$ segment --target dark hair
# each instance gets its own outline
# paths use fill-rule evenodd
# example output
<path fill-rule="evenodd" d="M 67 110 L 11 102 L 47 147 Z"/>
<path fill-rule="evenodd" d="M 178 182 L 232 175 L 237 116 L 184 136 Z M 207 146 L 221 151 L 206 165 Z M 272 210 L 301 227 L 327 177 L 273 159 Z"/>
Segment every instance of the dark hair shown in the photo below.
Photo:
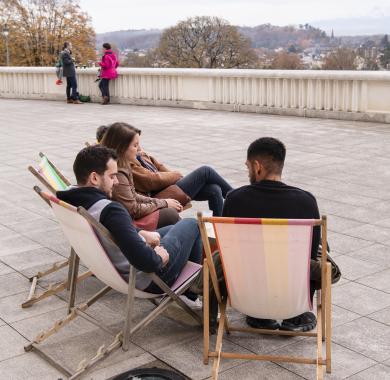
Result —
<path fill-rule="evenodd" d="M 138 129 L 126 123 L 121 122 L 117 122 L 110 125 L 108 129 L 104 135 L 101 145 L 115 150 L 118 156 L 118 163 L 120 167 L 127 167 L 129 163 L 127 161 L 125 157 L 126 152 L 135 135 L 141 133 Z"/>
<path fill-rule="evenodd" d="M 103 48 L 107 49 L 111 49 L 111 45 L 108 43 L 103 43 L 103 46 L 102 44 Z"/>
<path fill-rule="evenodd" d="M 96 139 L 98 143 L 100 143 L 109 127 L 110 126 L 103 125 L 101 126 L 99 126 L 96 131 Z"/>
<path fill-rule="evenodd" d="M 64 49 L 68 48 L 70 43 L 68 42 L 64 42 L 63 46 L 63 50 Z"/>
<path fill-rule="evenodd" d="M 86 185 L 89 176 L 93 171 L 102 176 L 107 169 L 107 164 L 110 159 L 117 160 L 117 155 L 115 151 L 99 145 L 96 145 L 83 148 L 77 155 L 73 165 L 73 169 L 78 185 Z"/>
<path fill-rule="evenodd" d="M 256 140 L 249 145 L 247 152 L 247 160 L 250 161 L 257 159 L 261 159 L 264 166 L 269 173 L 274 173 L 281 174 L 282 172 L 286 155 L 286 149 L 283 143 L 275 138 L 269 137 L 264 137 Z"/>

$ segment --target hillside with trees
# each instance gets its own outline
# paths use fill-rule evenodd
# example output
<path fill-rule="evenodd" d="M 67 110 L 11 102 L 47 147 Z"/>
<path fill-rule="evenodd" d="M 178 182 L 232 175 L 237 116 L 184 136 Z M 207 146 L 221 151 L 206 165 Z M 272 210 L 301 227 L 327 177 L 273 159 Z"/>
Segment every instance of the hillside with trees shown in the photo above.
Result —
<path fill-rule="evenodd" d="M 273 49 L 281 47 L 287 48 L 293 46 L 303 49 L 309 46 L 328 43 L 330 38 L 325 32 L 308 24 L 296 26 L 276 26 L 269 24 L 264 24 L 253 27 L 237 27 L 238 31 L 244 36 L 250 39 L 253 48 L 264 48 Z M 157 47 L 160 38 L 164 30 L 153 29 L 151 30 L 134 30 L 118 31 L 100 34 L 97 34 L 97 44 L 100 46 L 103 42 L 108 41 L 112 42 L 121 49 L 129 49 L 146 50 Z"/>

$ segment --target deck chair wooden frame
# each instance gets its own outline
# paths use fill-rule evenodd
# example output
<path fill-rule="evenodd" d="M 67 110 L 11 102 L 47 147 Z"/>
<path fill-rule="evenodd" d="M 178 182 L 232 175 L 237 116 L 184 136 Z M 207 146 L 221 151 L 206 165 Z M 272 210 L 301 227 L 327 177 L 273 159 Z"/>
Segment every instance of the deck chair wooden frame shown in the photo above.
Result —
<path fill-rule="evenodd" d="M 221 249 L 214 223 L 222 222 L 229 223 L 234 223 L 234 218 L 202 217 L 202 213 L 198 213 L 198 221 L 205 252 L 203 279 L 204 309 L 204 339 L 203 358 L 204 364 L 208 364 L 209 358 L 213 358 L 212 378 L 217 379 L 220 362 L 222 358 L 228 359 L 258 360 L 280 362 L 290 362 L 317 365 L 317 379 L 323 379 L 323 370 L 325 365 L 327 374 L 331 372 L 331 338 L 332 330 L 331 307 L 331 267 L 327 260 L 327 217 L 322 215 L 322 219 L 307 221 L 313 226 L 321 226 L 322 252 L 321 262 L 322 266 L 321 279 L 321 289 L 317 291 L 317 332 L 296 332 L 239 327 L 229 324 L 226 313 L 227 301 L 222 299 L 215 268 L 212 258 L 208 235 L 205 223 L 212 223 L 221 257 Z M 227 333 L 236 332 L 254 333 L 272 335 L 317 337 L 317 354 L 315 358 L 269 355 L 242 354 L 222 351 L 223 334 L 225 330 Z M 215 349 L 210 351 L 209 328 L 209 294 L 208 290 L 210 278 L 220 307 L 220 312 Z M 268 219 L 268 223 L 279 224 L 286 224 L 286 220 L 276 219 Z M 323 359 L 322 342 L 325 341 L 326 353 Z M 263 224 L 267 223 L 267 219 L 261 219 Z"/>
<path fill-rule="evenodd" d="M 145 327 L 165 310 L 174 301 L 201 325 L 203 324 L 201 317 L 197 314 L 179 298 L 192 284 L 199 274 L 202 267 L 198 264 L 188 262 L 175 284 L 171 287 L 167 286 L 156 274 L 150 274 L 151 280 L 161 288 L 164 292 L 162 301 L 145 317 L 134 325 L 132 321 L 132 314 L 134 307 L 134 298 L 155 299 L 162 295 L 147 293 L 136 289 L 135 285 L 136 275 L 136 269 L 130 265 L 129 279 L 128 283 L 121 277 L 112 264 L 107 255 L 98 235 L 109 241 L 116 246 L 115 242 L 107 229 L 93 218 L 82 206 L 77 208 L 59 200 L 53 196 L 37 189 L 42 197 L 50 203 L 59 221 L 68 240 L 72 240 L 72 231 L 68 230 L 65 222 L 69 222 L 69 215 L 76 217 L 84 223 L 83 235 L 85 239 L 87 231 L 89 242 L 93 240 L 94 244 L 85 247 L 78 246 L 77 251 L 84 263 L 93 262 L 95 276 L 107 285 L 85 302 L 72 308 L 70 313 L 64 318 L 55 322 L 51 328 L 38 334 L 36 338 L 25 347 L 26 352 L 33 350 L 72 380 L 78 378 L 99 361 L 108 356 L 111 352 L 120 347 L 124 350 L 128 350 L 131 336 L 141 329 Z M 107 346 L 102 346 L 97 350 L 96 355 L 89 360 L 85 359 L 80 362 L 77 369 L 73 371 L 56 361 L 50 354 L 42 349 L 39 344 L 57 332 L 81 314 L 93 323 L 112 335 L 115 339 Z M 127 294 L 124 323 L 121 331 L 115 332 L 88 316 L 84 311 L 112 289 Z M 71 295 L 75 293 L 76 283 L 74 280 L 71 287 Z M 105 282 L 109 276 L 110 286 Z M 76 273 L 72 273 L 72 278 L 76 277 Z M 65 218 L 59 211 L 66 214 Z M 188 267 L 190 269 L 182 276 Z M 73 271 L 76 266 L 72 265 Z M 72 226 L 77 225 L 72 222 Z M 87 253 L 93 251 L 93 254 Z"/>
<path fill-rule="evenodd" d="M 40 301 L 58 293 L 64 290 L 69 290 L 72 279 L 71 275 L 72 271 L 71 262 L 78 268 L 74 268 L 78 273 L 79 262 L 76 258 L 76 254 L 72 248 L 68 259 L 55 263 L 46 270 L 37 272 L 37 273 L 29 278 L 29 280 L 32 284 L 26 301 L 21 304 L 22 308 L 27 308 Z M 40 279 L 68 266 L 69 267 L 67 279 L 61 282 L 49 284 L 47 290 L 40 293 L 41 294 L 36 294 L 36 288 Z M 57 181 L 53 180 L 49 182 L 46 176 L 42 173 L 41 169 L 30 165 L 28 169 L 51 193 L 55 195 L 57 190 L 63 190 L 55 185 Z M 48 164 L 61 181 L 62 181 L 66 187 L 71 185 L 70 181 L 66 178 L 54 164 L 48 159 L 46 155 L 39 151 L 39 156 L 42 160 L 46 160 Z M 92 273 L 86 272 L 77 277 L 72 281 L 81 281 L 89 277 Z M 69 311 L 74 305 L 74 299 L 70 298 L 69 301 Z M 42 198 L 49 206 L 51 205 L 46 199 Z"/>

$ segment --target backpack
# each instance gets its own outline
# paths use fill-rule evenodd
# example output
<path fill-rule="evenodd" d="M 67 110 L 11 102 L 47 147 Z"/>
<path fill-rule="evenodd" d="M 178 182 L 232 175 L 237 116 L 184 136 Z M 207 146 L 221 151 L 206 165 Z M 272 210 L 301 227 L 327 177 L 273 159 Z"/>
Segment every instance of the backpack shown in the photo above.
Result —
<path fill-rule="evenodd" d="M 57 79 L 61 81 L 63 77 L 63 69 L 62 56 L 60 53 L 57 63 L 55 64 L 56 72 Z"/>

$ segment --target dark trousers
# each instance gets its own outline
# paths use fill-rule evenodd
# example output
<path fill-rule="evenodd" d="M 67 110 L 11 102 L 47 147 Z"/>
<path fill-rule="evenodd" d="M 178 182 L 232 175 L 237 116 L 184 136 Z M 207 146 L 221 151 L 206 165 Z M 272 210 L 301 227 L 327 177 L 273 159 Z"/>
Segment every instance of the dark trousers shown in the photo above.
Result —
<path fill-rule="evenodd" d="M 196 219 L 183 219 L 173 226 L 166 227 L 158 230 L 162 237 L 160 244 L 169 252 L 169 260 L 168 264 L 156 273 L 168 286 L 172 286 L 180 274 L 188 260 L 200 264 L 202 260 L 202 244 L 200 236 L 200 233 Z M 152 283 L 144 290 L 147 292 L 158 294 L 163 292 L 156 284 Z"/>
<path fill-rule="evenodd" d="M 108 98 L 110 97 L 109 92 L 109 79 L 105 78 L 102 78 L 100 81 L 99 86 L 100 92 L 101 90 L 102 97 L 103 97 L 107 96 Z"/>
<path fill-rule="evenodd" d="M 66 77 L 66 83 L 67 81 L 66 89 L 66 93 L 67 99 L 77 100 L 78 99 L 77 90 L 77 81 L 76 76 L 71 76 L 73 77 Z"/>
<path fill-rule="evenodd" d="M 224 199 L 228 193 L 232 188 L 214 169 L 208 166 L 202 166 L 181 179 L 176 183 L 190 198 L 199 201 L 203 201 L 207 200 L 209 205 L 210 210 L 212 210 L 214 216 L 221 216 L 222 212 Z"/>

